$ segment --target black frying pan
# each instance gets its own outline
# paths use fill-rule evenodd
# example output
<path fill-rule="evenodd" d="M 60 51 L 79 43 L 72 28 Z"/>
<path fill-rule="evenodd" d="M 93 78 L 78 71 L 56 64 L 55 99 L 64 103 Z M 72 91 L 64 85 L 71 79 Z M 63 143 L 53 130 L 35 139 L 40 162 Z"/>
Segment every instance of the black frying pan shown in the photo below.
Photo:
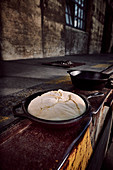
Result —
<path fill-rule="evenodd" d="M 38 96 L 42 95 L 42 94 L 46 92 L 40 92 L 36 93 L 32 95 L 27 98 L 21 103 L 20 103 L 17 105 L 13 107 L 13 112 L 14 116 L 21 117 L 29 118 L 29 119 L 41 124 L 41 125 L 45 125 L 49 127 L 68 127 L 72 126 L 79 125 L 84 121 L 88 122 L 91 118 L 91 113 L 90 111 L 91 107 L 87 98 L 84 96 L 79 95 L 84 101 L 86 105 L 86 111 L 80 116 L 72 119 L 59 121 L 46 120 L 38 118 L 32 115 L 28 112 L 28 106 L 31 101 L 32 100 Z"/>
<path fill-rule="evenodd" d="M 66 72 L 70 73 L 69 74 L 71 78 L 73 85 L 78 88 L 88 90 L 100 89 L 106 86 L 106 85 L 110 85 L 110 81 L 113 79 L 109 77 L 113 74 L 113 73 L 107 74 L 101 72 L 89 71 L 80 71 L 74 70 L 70 70 Z"/>

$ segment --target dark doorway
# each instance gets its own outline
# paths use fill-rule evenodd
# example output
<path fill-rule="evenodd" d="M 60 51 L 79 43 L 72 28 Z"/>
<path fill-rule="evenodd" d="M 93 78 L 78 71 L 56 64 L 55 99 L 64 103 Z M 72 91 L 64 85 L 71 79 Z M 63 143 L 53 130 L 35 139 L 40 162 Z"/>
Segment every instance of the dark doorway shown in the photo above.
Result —
<path fill-rule="evenodd" d="M 109 6 L 111 5 L 107 3 L 105 15 L 104 27 L 103 34 L 102 45 L 101 52 L 104 53 L 108 53 L 108 52 L 110 45 L 111 38 L 112 26 L 113 14 L 113 10 L 111 6 Z"/>

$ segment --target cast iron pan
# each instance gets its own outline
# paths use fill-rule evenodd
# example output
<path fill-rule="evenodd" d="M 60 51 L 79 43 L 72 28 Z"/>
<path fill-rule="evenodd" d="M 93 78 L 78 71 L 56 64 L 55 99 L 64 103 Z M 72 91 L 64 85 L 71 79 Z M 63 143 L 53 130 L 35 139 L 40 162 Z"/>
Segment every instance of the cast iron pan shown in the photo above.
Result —
<path fill-rule="evenodd" d="M 65 127 L 74 126 L 79 124 L 83 122 L 84 121 L 90 120 L 88 119 L 91 118 L 91 113 L 90 111 L 91 107 L 87 98 L 84 96 L 79 95 L 84 101 L 86 105 L 86 111 L 80 116 L 72 119 L 66 120 L 56 121 L 41 119 L 36 117 L 32 115 L 28 112 L 28 106 L 31 101 L 32 100 L 38 96 L 42 95 L 42 94 L 46 92 L 39 92 L 37 93 L 36 93 L 32 95 L 27 98 L 21 103 L 20 103 L 17 105 L 13 107 L 13 112 L 14 116 L 21 117 L 29 118 L 29 119 L 46 126 L 51 127 Z"/>
<path fill-rule="evenodd" d="M 88 90 L 92 90 L 101 89 L 107 85 L 110 85 L 110 83 L 112 79 L 112 78 L 109 77 L 113 74 L 113 73 L 107 74 L 101 72 L 89 71 L 80 71 L 74 70 L 70 70 L 66 72 L 70 73 L 69 74 L 71 78 L 71 80 L 74 86 L 78 88 Z"/>

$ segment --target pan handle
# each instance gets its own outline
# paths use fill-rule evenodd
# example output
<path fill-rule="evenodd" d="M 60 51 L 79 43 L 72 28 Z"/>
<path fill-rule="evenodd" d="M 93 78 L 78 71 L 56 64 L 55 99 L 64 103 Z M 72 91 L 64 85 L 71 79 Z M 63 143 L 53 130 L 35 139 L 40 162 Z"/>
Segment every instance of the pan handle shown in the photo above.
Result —
<path fill-rule="evenodd" d="M 113 78 L 112 77 L 108 79 L 108 80 L 110 84 L 113 83 Z"/>
<path fill-rule="evenodd" d="M 113 74 L 113 72 L 112 72 L 110 73 L 109 74 L 109 79 Z"/>
<path fill-rule="evenodd" d="M 22 103 L 18 103 L 20 104 L 15 105 L 12 110 L 14 115 L 14 117 L 27 117 L 23 111 L 22 108 Z"/>
<path fill-rule="evenodd" d="M 113 64 L 107 67 L 107 68 L 102 71 L 101 72 L 108 75 L 110 77 L 112 74 L 113 76 L 113 69 L 112 71 L 113 65 Z"/>
<path fill-rule="evenodd" d="M 89 99 L 94 97 L 103 96 L 104 96 L 104 93 L 100 92 L 96 92 L 91 94 L 86 98 Z M 96 111 L 92 111 L 92 115 L 96 115 L 101 108 L 101 104 L 100 106 Z"/>
<path fill-rule="evenodd" d="M 92 97 L 104 96 L 104 93 L 100 92 L 97 92 L 93 93 L 88 96 L 87 95 L 87 99 L 94 98 Z"/>
<path fill-rule="evenodd" d="M 110 78 L 109 76 L 109 78 L 106 85 L 107 88 L 113 88 L 113 78 Z"/>

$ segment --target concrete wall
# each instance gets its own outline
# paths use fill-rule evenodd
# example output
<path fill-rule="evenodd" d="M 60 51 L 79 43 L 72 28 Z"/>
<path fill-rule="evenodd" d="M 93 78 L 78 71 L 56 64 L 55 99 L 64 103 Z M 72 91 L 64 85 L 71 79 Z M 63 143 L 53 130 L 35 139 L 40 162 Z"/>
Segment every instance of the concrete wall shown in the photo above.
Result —
<path fill-rule="evenodd" d="M 105 17 L 104 28 L 103 33 L 102 48 L 102 53 L 107 53 L 113 51 L 112 47 L 113 45 L 113 2 L 111 5 L 110 2 L 111 1 L 107 2 L 106 7 Z"/>
<path fill-rule="evenodd" d="M 81 54 L 85 54 L 87 53 L 88 45 L 88 33 L 87 33 L 83 31 L 78 30 L 74 28 L 72 28 L 68 26 L 66 26 L 66 40 L 65 45 L 66 43 L 66 50 L 65 48 L 66 52 L 66 55 Z"/>
<path fill-rule="evenodd" d="M 1 48 L 2 58 L 5 60 L 27 58 L 37 58 L 56 56 L 60 56 L 65 55 L 65 1 L 63 0 L 62 1 L 58 0 L 57 1 L 51 0 L 43 0 L 44 3 L 41 6 L 40 0 L 19 0 L 21 1 L 15 0 L 1 0 L 0 4 L 1 6 L 1 25 L 2 29 L 1 34 Z"/>
<path fill-rule="evenodd" d="M 89 53 L 100 53 L 101 51 L 102 38 L 103 34 L 104 24 L 105 12 L 106 6 L 106 2 L 102 0 L 94 0 L 92 6 L 92 14 L 91 25 L 89 45 Z"/>
<path fill-rule="evenodd" d="M 44 1 L 48 3 L 45 3 L 44 5 L 43 14 L 44 12 L 43 21 L 43 53 L 44 57 L 62 56 L 65 55 L 65 0 L 47 0 L 49 1 Z"/>
<path fill-rule="evenodd" d="M 100 53 L 101 51 L 102 40 L 104 25 L 106 2 L 105 0 L 87 0 L 88 6 L 87 18 L 86 23 L 86 32 L 75 29 L 65 25 L 65 0 L 23 0 L 0 0 L 0 47 L 1 55 L 2 59 L 7 60 L 17 59 L 36 58 L 49 57 L 69 55 L 77 54 L 96 53 Z M 112 46 L 112 41 L 110 45 Z M 109 50 L 110 52 L 111 46 Z"/>
<path fill-rule="evenodd" d="M 27 0 L 19 0 L 21 1 L 15 0 L 1 0 L 0 5 L 1 3 L 1 21 L 2 25 L 1 36 L 2 41 L 1 44 L 1 50 L 2 56 L 4 60 L 27 58 L 32 58 L 36 56 L 38 57 L 42 57 L 42 47 L 41 28 L 41 15 L 40 4 L 40 0 L 33 0 L 35 1 Z"/>
<path fill-rule="evenodd" d="M 112 26 L 111 39 L 110 44 L 108 52 L 111 53 L 113 53 L 113 23 L 112 21 Z"/>

